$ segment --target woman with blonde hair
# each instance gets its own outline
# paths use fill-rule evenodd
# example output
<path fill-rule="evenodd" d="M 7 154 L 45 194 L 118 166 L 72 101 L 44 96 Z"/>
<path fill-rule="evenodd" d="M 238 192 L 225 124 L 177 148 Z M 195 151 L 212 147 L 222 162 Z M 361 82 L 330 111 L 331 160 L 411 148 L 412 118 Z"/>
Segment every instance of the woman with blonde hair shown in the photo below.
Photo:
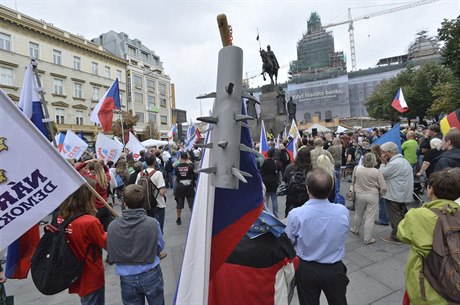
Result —
<path fill-rule="evenodd" d="M 81 215 L 70 222 L 66 227 L 66 235 L 70 248 L 78 259 L 84 261 L 83 270 L 81 275 L 69 288 L 69 293 L 78 293 L 82 305 L 97 304 L 104 304 L 104 288 L 105 284 L 104 279 L 104 268 L 102 260 L 102 248 L 106 248 L 106 234 L 100 221 L 95 217 L 96 211 L 94 204 L 94 196 L 90 189 L 85 185 L 83 185 L 62 203 L 57 214 L 56 220 L 57 224 L 62 224 L 65 220 L 77 215 Z"/>
<path fill-rule="evenodd" d="M 336 185 L 337 181 L 336 172 L 334 168 L 334 165 L 326 155 L 320 155 L 317 159 L 316 166 L 317 168 L 321 168 L 325 170 L 332 178 L 334 183 L 330 193 L 328 199 L 331 203 L 334 203 L 336 198 Z"/>
<path fill-rule="evenodd" d="M 355 203 L 355 212 L 353 224 L 350 230 L 353 234 L 358 235 L 364 217 L 364 244 L 370 244 L 375 243 L 376 240 L 372 236 L 374 224 L 374 219 L 378 210 L 379 196 L 385 194 L 387 190 L 386 183 L 383 176 L 377 168 L 375 168 L 377 161 L 374 153 L 370 152 L 364 155 L 363 164 L 356 167 L 353 174 L 353 178 L 354 182 L 353 187 L 356 196 Z"/>

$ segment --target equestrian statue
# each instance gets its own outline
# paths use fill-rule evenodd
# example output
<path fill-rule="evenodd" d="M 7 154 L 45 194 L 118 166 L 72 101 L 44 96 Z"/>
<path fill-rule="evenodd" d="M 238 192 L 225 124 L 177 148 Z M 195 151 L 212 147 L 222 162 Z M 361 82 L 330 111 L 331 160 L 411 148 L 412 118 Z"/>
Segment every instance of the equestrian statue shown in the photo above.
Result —
<path fill-rule="evenodd" d="M 266 72 L 269 76 L 271 81 L 271 84 L 277 85 L 277 77 L 279 66 L 278 62 L 275 55 L 273 51 L 271 50 L 270 45 L 267 45 L 267 51 L 263 50 L 265 49 L 260 48 L 259 52 L 263 62 L 261 75 L 263 76 L 264 82 L 266 79 L 265 74 Z"/>

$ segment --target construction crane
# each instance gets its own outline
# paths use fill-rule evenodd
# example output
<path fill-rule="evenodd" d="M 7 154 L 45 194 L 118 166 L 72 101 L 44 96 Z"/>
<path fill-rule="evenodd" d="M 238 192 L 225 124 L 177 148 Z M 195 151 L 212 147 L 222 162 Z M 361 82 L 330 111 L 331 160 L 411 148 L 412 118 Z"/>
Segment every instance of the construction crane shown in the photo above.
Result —
<path fill-rule="evenodd" d="M 328 28 L 345 24 L 349 25 L 348 31 L 349 33 L 352 70 L 352 71 L 356 71 L 356 57 L 355 48 L 354 31 L 353 22 L 361 20 L 392 13 L 404 10 L 423 5 L 439 1 L 441 0 L 421 0 L 423 1 L 418 1 L 401 6 L 397 7 L 376 12 L 369 14 L 354 18 L 352 18 L 351 14 L 351 10 L 352 9 L 348 8 L 348 20 L 336 23 L 331 23 L 323 26 L 323 28 Z"/>

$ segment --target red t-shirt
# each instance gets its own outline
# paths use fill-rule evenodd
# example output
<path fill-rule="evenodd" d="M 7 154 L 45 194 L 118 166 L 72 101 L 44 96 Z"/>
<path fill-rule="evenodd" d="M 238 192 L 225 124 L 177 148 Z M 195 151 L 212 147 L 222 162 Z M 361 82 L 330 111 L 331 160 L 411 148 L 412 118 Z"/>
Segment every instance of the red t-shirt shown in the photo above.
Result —
<path fill-rule="evenodd" d="M 70 247 L 78 259 L 84 259 L 88 245 L 93 244 L 100 248 L 106 248 L 106 234 L 101 223 L 96 217 L 89 215 L 83 215 L 70 223 L 67 227 L 66 232 Z M 81 277 L 69 287 L 69 293 L 76 293 L 81 297 L 85 296 L 103 287 L 104 287 L 104 270 L 101 251 L 96 251 L 97 253 L 94 260 L 94 251 L 90 250 L 87 257 L 86 257 Z M 62 223 L 63 219 L 58 215 L 58 224 Z"/>

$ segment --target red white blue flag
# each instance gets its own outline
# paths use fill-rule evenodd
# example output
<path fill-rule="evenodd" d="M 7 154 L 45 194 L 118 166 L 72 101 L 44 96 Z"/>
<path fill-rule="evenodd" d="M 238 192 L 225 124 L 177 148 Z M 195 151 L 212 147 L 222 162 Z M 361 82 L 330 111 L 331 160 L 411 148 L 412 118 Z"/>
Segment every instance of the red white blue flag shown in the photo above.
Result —
<path fill-rule="evenodd" d="M 264 155 L 265 158 L 267 158 L 267 153 L 269 149 L 268 143 L 267 141 L 265 128 L 264 123 L 264 122 L 262 119 L 261 128 L 260 141 L 259 148 L 259 152 Z"/>
<path fill-rule="evenodd" d="M 115 80 L 108 90 L 95 107 L 90 117 L 91 121 L 101 125 L 104 132 L 109 132 L 112 127 L 113 114 L 113 110 L 117 109 L 121 109 L 120 96 L 119 90 L 118 79 Z"/>
<path fill-rule="evenodd" d="M 240 151 L 240 170 L 250 173 L 253 177 L 246 177 L 248 183 L 239 182 L 239 189 L 234 190 L 212 187 L 211 182 L 212 175 L 200 174 L 195 199 L 195 204 L 187 237 L 186 245 L 181 272 L 174 302 L 175 305 L 207 304 L 209 283 L 244 235 L 259 216 L 263 208 L 262 179 L 257 169 L 254 154 Z M 241 128 L 241 142 L 249 147 L 253 146 L 248 128 Z M 209 150 L 207 149 L 203 152 L 202 169 L 210 166 Z M 210 138 L 211 130 L 208 134 L 208 140 Z"/>
<path fill-rule="evenodd" d="M 402 90 L 400 87 L 391 105 L 395 109 L 399 112 L 402 113 L 406 112 L 410 109 L 409 108 L 405 100 Z"/>
<path fill-rule="evenodd" d="M 286 147 L 286 151 L 288 152 L 290 159 L 290 160 L 292 164 L 295 160 L 297 152 L 297 150 L 295 146 L 296 139 L 292 139 L 287 145 Z"/>

